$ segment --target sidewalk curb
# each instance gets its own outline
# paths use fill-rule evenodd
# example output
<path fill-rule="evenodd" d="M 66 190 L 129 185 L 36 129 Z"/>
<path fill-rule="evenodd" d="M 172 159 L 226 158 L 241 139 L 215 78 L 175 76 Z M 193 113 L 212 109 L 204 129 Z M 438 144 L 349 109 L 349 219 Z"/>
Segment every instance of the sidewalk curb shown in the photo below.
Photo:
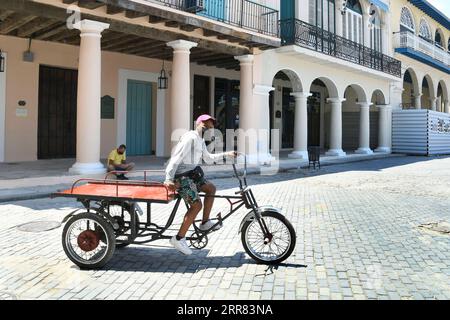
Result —
<path fill-rule="evenodd" d="M 51 198 L 51 194 L 65 188 L 66 189 L 71 187 L 72 183 L 68 184 L 64 184 L 58 185 L 56 189 L 49 191 L 23 193 L 23 188 L 17 188 L 17 194 L 13 194 L 9 196 L 0 196 L 0 203 L 21 201 L 47 198 Z M 374 157 L 373 154 L 370 158 L 366 157 L 350 158 L 327 160 L 321 162 L 321 167 L 325 167 L 355 162 L 378 160 L 386 158 L 406 156 L 402 154 L 381 154 Z M 284 173 L 293 170 L 305 169 L 309 168 L 308 163 L 304 162 L 299 164 L 289 164 L 281 165 L 276 173 Z M 234 177 L 230 172 L 222 173 L 214 171 L 210 173 L 207 173 L 210 180 L 216 179 L 224 179 Z M 248 176 L 260 174 L 262 170 L 255 168 L 249 168 L 247 172 Z M 152 176 L 153 179 L 164 181 L 164 176 Z M 36 186 L 35 189 L 42 189 L 42 186 Z M 10 191 L 15 189 L 6 189 Z"/>

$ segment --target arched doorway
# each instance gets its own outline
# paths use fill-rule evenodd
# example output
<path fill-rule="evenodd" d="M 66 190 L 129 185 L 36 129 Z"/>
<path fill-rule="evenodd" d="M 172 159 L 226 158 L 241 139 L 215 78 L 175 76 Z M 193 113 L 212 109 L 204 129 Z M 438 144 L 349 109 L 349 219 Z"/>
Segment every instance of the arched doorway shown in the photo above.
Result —
<path fill-rule="evenodd" d="M 431 78 L 429 75 L 425 75 L 422 81 L 422 86 L 421 93 L 422 91 L 421 102 L 421 109 L 426 109 L 431 110 L 435 108 L 435 92 L 433 83 Z"/>
<path fill-rule="evenodd" d="M 272 85 L 276 89 L 269 93 L 270 130 L 279 130 L 279 145 L 281 150 L 287 152 L 292 151 L 295 146 L 296 112 L 296 99 L 293 95 L 293 93 L 302 92 L 302 86 L 298 76 L 293 70 L 284 69 L 275 74 Z M 273 148 L 272 136 L 270 136 L 270 148 Z"/>
<path fill-rule="evenodd" d="M 437 110 L 435 111 L 448 113 L 449 112 L 448 107 L 448 94 L 447 87 L 444 81 L 442 80 L 438 82 L 437 97 Z"/>
<path fill-rule="evenodd" d="M 320 77 L 311 82 L 310 91 L 311 96 L 308 99 L 308 146 L 320 146 L 323 151 L 328 149 L 327 154 L 335 156 L 346 156 L 342 149 L 342 100 L 339 98 L 337 88 L 333 81 L 327 78 Z"/>
<path fill-rule="evenodd" d="M 403 78 L 403 82 L 402 103 L 402 109 L 414 109 L 412 108 L 420 109 L 420 99 L 416 99 L 416 97 L 420 97 L 419 94 L 419 88 L 416 73 L 410 68 L 405 71 Z"/>

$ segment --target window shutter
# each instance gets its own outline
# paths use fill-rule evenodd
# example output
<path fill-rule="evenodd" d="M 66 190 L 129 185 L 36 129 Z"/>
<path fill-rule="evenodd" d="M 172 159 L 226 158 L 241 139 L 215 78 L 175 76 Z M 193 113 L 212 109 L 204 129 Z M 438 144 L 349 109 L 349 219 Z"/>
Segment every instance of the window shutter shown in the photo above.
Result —
<path fill-rule="evenodd" d="M 316 1 L 317 0 L 309 0 L 309 23 L 312 25 L 316 25 L 315 21 L 316 9 L 316 5 L 315 7 Z"/>

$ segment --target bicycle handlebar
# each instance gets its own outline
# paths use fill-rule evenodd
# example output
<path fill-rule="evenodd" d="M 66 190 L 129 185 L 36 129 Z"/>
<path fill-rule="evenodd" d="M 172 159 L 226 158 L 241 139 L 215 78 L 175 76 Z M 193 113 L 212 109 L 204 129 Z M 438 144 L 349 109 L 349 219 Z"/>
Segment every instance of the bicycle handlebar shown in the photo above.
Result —
<path fill-rule="evenodd" d="M 247 182 L 246 178 L 247 174 L 247 159 L 246 155 L 242 153 L 238 153 L 238 157 L 239 155 L 243 155 L 244 157 L 244 172 L 242 176 L 242 180 L 238 173 L 236 167 L 236 161 L 232 164 L 234 172 L 235 175 L 239 182 L 240 188 L 242 190 L 247 187 Z M 241 191 L 237 192 L 238 193 Z"/>

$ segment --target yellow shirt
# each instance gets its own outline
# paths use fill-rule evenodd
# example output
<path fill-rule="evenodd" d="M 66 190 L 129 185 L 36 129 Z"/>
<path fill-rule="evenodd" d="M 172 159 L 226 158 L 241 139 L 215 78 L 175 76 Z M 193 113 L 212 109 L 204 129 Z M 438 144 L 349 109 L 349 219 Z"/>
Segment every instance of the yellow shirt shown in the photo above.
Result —
<path fill-rule="evenodd" d="M 126 152 L 122 153 L 124 154 L 119 154 L 117 151 L 117 149 L 113 149 L 115 150 L 112 150 L 108 157 L 108 163 L 110 159 L 112 161 L 114 165 L 118 165 L 122 164 L 122 161 L 126 160 Z"/>

